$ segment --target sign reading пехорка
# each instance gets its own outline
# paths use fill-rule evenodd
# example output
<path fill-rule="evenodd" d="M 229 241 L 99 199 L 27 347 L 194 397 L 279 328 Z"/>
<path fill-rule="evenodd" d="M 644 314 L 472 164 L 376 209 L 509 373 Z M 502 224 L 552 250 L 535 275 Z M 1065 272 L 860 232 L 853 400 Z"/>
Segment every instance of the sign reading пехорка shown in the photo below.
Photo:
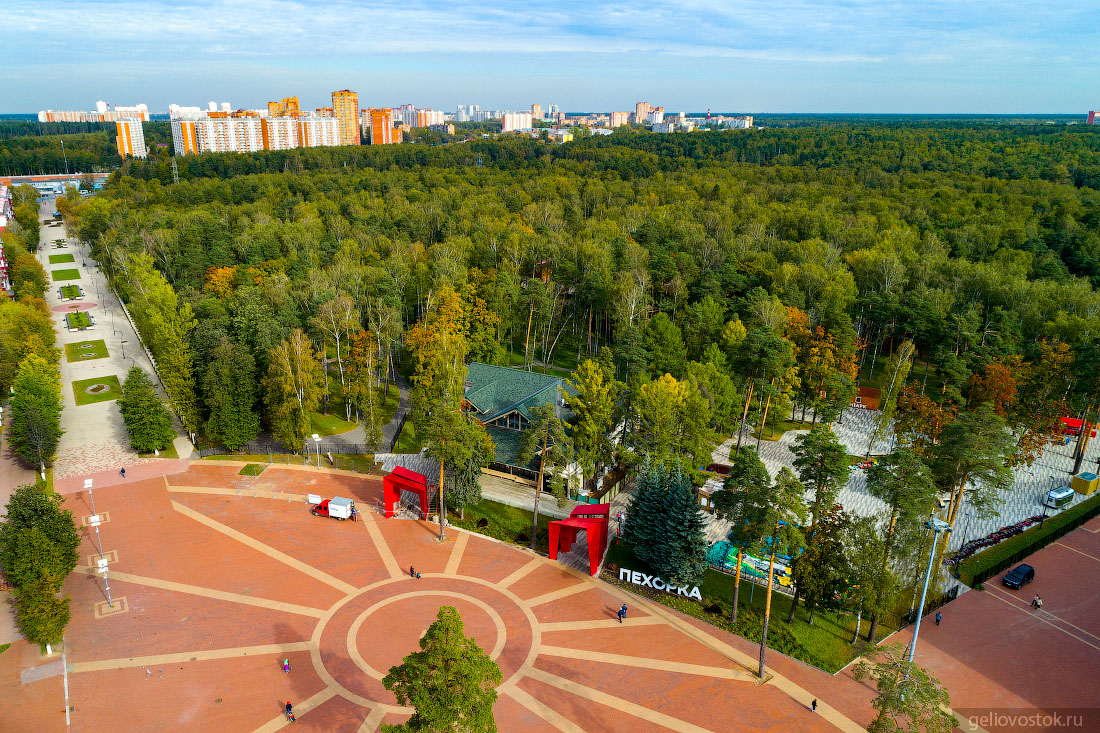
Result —
<path fill-rule="evenodd" d="M 619 579 L 638 585 L 654 588 L 653 589 L 702 601 L 700 590 L 696 585 L 689 590 L 687 586 L 678 586 L 671 583 L 667 583 L 658 577 L 652 576 L 625 568 L 619 568 Z"/>

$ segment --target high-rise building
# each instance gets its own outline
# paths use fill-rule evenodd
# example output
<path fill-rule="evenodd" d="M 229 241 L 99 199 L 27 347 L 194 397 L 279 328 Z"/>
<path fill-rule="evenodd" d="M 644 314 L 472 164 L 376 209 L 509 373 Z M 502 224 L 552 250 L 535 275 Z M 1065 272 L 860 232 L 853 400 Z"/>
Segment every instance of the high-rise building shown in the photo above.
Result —
<path fill-rule="evenodd" d="M 643 120 L 652 125 L 662 124 L 664 121 L 664 115 L 663 108 L 657 108 L 649 111 Z"/>
<path fill-rule="evenodd" d="M 1100 124 L 1100 111 L 1089 111 L 1087 117 L 1086 124 L 1091 125 Z"/>
<path fill-rule="evenodd" d="M 339 122 L 340 138 L 340 145 L 360 145 L 359 116 L 359 106 L 357 93 L 350 90 L 333 91 L 331 96 L 333 114 Z"/>
<path fill-rule="evenodd" d="M 298 127 L 296 117 L 285 116 L 271 117 L 261 119 L 261 134 L 262 146 L 264 150 L 284 150 L 298 147 Z"/>
<path fill-rule="evenodd" d="M 149 121 L 149 114 L 147 105 L 143 104 L 127 107 L 122 107 L 110 105 L 103 101 L 97 101 L 95 111 L 59 110 L 42 110 L 38 112 L 38 122 L 108 122 L 126 119 L 136 119 L 140 121 Z"/>
<path fill-rule="evenodd" d="M 520 129 L 527 129 L 532 127 L 532 116 L 530 112 L 509 112 L 503 114 L 501 132 L 507 132 Z"/>
<path fill-rule="evenodd" d="M 338 118 L 330 116 L 308 116 L 297 119 L 298 135 L 298 147 L 333 146 L 342 145 L 342 123 Z M 358 125 L 356 125 L 355 135 L 358 141 Z"/>
<path fill-rule="evenodd" d="M 538 120 L 542 120 L 543 116 L 542 107 L 540 103 L 535 103 L 531 105 L 531 112 L 532 118 Z"/>
<path fill-rule="evenodd" d="M 635 106 L 634 119 L 636 123 L 641 123 L 645 121 L 652 108 L 649 102 L 637 102 Z"/>
<path fill-rule="evenodd" d="M 393 144 L 394 140 L 393 133 L 393 119 L 392 110 L 388 108 L 372 108 L 365 111 L 364 117 L 369 131 L 369 140 L 371 145 Z"/>
<path fill-rule="evenodd" d="M 269 117 L 297 117 L 300 113 L 300 107 L 299 100 L 297 96 L 283 98 L 279 102 L 269 101 L 267 105 Z"/>
<path fill-rule="evenodd" d="M 116 121 L 116 142 L 119 155 L 123 158 L 127 157 L 146 158 L 147 154 L 143 133 L 142 122 L 138 119 L 131 118 Z"/>
<path fill-rule="evenodd" d="M 560 114 L 560 108 L 556 103 L 552 103 L 548 105 L 547 115 L 546 115 L 548 119 L 552 119 L 556 118 Z"/>
<path fill-rule="evenodd" d="M 614 129 L 628 124 L 629 112 L 613 112 L 610 113 L 609 126 Z"/>

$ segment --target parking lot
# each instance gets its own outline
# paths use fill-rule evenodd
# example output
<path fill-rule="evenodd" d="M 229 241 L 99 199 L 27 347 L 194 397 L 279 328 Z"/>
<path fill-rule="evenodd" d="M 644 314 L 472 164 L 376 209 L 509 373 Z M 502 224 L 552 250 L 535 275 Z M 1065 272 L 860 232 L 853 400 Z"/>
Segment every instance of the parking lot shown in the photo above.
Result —
<path fill-rule="evenodd" d="M 943 623 L 937 627 L 929 616 L 922 622 L 915 661 L 931 670 L 950 689 L 952 708 L 963 717 L 975 719 L 987 731 L 1078 730 L 1100 730 L 1100 708 L 1081 709 L 1083 700 L 1097 704 L 1100 681 L 1100 518 L 1096 518 L 1025 560 L 1036 570 L 1035 581 L 1016 591 L 1001 584 L 1002 574 L 987 581 L 983 591 L 968 591 L 942 609 Z M 892 640 L 905 644 L 911 639 L 911 627 L 898 632 Z M 1035 593 L 1043 599 L 1042 611 L 1033 609 L 1030 604 Z"/>

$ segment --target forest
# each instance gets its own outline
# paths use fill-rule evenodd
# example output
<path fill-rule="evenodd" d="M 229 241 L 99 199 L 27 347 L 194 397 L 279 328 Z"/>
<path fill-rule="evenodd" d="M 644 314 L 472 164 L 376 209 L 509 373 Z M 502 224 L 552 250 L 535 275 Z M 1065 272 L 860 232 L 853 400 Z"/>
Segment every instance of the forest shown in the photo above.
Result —
<path fill-rule="evenodd" d="M 795 587 L 811 611 L 834 601 L 859 567 L 836 568 L 823 558 L 872 557 L 858 609 L 877 616 L 897 590 L 886 567 L 913 566 L 922 538 L 907 528 L 942 498 L 951 522 L 963 503 L 992 514 L 1015 465 L 1031 463 L 1058 433 L 1060 415 L 1095 418 L 1100 399 L 1100 133 L 1080 126 L 854 121 L 847 124 L 663 135 L 625 130 L 564 145 L 506 137 L 460 144 L 340 148 L 179 158 L 177 185 L 165 158 L 125 162 L 101 193 L 87 200 L 73 194 L 57 202 L 69 231 L 87 243 L 125 301 L 156 360 L 172 411 L 201 444 L 237 449 L 267 430 L 291 451 L 301 450 L 316 410 L 363 423 L 368 442 L 377 447 L 395 370 L 409 377 L 416 438 L 448 469 L 448 501 L 459 509 L 478 498 L 477 475 L 493 456 L 490 437 L 461 410 L 466 364 L 473 360 L 555 373 L 571 380 L 569 425 L 550 412 L 536 413 L 520 454 L 548 467 L 556 494 L 568 489 L 562 469 L 576 461 L 590 486 L 610 468 L 698 484 L 717 444 L 751 429 L 715 509 L 745 526 L 747 548 L 765 541 L 773 512 L 750 516 L 742 498 L 772 509 L 796 481 L 815 498 L 790 516 L 809 516 L 802 556 L 816 559 L 793 567 Z M 881 389 L 879 436 L 891 430 L 899 449 L 868 474 L 868 488 L 890 508 L 870 530 L 833 503 L 853 461 L 827 429 L 862 385 Z M 796 473 L 770 480 L 749 445 L 793 428 L 812 428 L 798 443 Z M 34 311 L 38 273 L 26 267 L 26 308 Z M 680 563 L 689 576 L 701 565 L 696 556 Z M 5 390 L 16 371 L 0 370 Z"/>

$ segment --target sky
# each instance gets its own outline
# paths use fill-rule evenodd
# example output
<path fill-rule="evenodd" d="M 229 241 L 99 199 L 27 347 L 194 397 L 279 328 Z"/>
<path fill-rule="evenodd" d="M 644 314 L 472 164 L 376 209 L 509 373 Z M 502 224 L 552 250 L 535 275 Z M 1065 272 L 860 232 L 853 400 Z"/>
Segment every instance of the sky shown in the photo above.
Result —
<path fill-rule="evenodd" d="M 459 104 L 480 104 L 483 109 L 522 109 L 537 101 L 571 111 L 629 110 L 642 99 L 670 111 L 934 113 L 1079 113 L 1100 107 L 1100 3 L 1096 0 L 970 0 L 888 2 L 871 0 L 632 0 L 615 3 L 551 0 L 536 3 L 494 0 L 431 2 L 420 0 L 209 0 L 202 2 L 87 0 L 5 0 L 0 15 L 0 113 L 34 112 L 40 109 L 92 109 L 97 99 L 120 105 L 147 103 L 153 113 L 166 111 L 168 104 L 203 105 L 210 100 L 229 101 L 234 108 L 258 108 L 271 99 L 298 95 L 304 108 L 328 106 L 332 89 L 357 90 L 362 107 L 412 104 L 451 111 Z"/>

